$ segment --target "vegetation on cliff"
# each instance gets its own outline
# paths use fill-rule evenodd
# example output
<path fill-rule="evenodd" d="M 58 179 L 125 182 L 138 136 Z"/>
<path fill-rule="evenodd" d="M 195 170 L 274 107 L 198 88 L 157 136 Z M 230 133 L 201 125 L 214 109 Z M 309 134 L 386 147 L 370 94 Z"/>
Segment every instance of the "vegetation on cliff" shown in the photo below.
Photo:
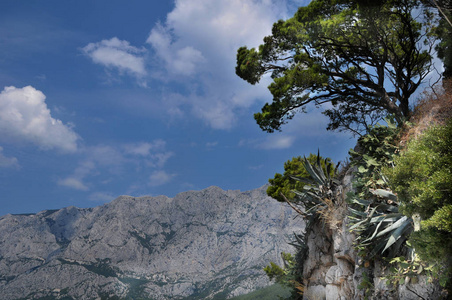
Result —
<path fill-rule="evenodd" d="M 273 132 L 309 105 L 328 104 L 323 113 L 331 119 L 327 129 L 347 130 L 360 136 L 356 148 L 350 151 L 350 168 L 354 170 L 353 191 L 345 196 L 338 182 L 338 175 L 329 168 L 330 160 L 317 160 L 296 158 L 285 164 L 285 175 L 276 174 L 267 193 L 279 201 L 285 200 L 307 220 L 306 234 L 297 236 L 293 244 L 297 250 L 295 258 L 284 253 L 284 268 L 272 263 L 264 269 L 270 277 L 293 288 L 292 299 L 299 299 L 303 291 L 300 274 L 306 254 L 306 238 L 310 222 L 322 221 L 332 229 L 337 229 L 343 217 L 348 214 L 350 230 L 356 233 L 356 248 L 366 268 L 372 265 L 377 256 L 385 258 L 393 265 L 392 274 L 388 275 L 388 284 L 399 285 L 422 274 L 428 274 L 432 281 L 436 280 L 451 293 L 452 257 L 452 102 L 450 83 L 446 79 L 450 74 L 450 10 L 447 3 L 412 0 L 368 2 L 353 0 L 313 0 L 308 6 L 300 8 L 293 18 L 275 23 L 271 34 L 258 49 L 238 48 L 236 74 L 253 85 L 265 74 L 271 72 L 273 82 L 269 87 L 274 100 L 262 108 L 262 112 L 254 114 L 256 121 L 264 131 Z M 412 102 L 418 89 L 433 69 L 432 58 L 436 55 L 444 61 L 442 91 L 437 87 L 413 108 Z M 368 296 L 373 288 L 371 283 L 365 289 Z M 304 170 L 295 172 L 291 169 Z"/>

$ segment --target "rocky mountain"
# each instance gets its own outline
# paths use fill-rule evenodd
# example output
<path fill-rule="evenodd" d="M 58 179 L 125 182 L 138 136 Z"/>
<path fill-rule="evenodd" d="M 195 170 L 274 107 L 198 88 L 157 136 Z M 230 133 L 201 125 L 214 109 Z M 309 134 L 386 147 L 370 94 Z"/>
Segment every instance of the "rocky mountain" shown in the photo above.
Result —
<path fill-rule="evenodd" d="M 270 261 L 281 263 L 280 252 L 293 250 L 287 243 L 291 233 L 304 230 L 304 223 L 291 209 L 266 196 L 265 187 L 247 192 L 233 191 L 224 191 L 217 187 L 211 187 L 204 190 L 184 192 L 172 198 L 163 196 L 153 197 L 140 197 L 122 196 L 109 203 L 99 207 L 84 209 L 69 207 L 58 210 L 46 210 L 36 214 L 18 215 L 7 215 L 0 218 L 0 299 L 225 299 L 270 285 L 262 268 Z"/>

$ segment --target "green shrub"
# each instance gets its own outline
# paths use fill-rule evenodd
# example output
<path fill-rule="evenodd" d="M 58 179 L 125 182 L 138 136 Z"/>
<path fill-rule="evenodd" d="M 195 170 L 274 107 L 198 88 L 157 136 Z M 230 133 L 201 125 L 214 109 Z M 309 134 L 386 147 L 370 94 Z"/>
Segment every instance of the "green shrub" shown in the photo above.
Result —
<path fill-rule="evenodd" d="M 414 232 L 409 236 L 409 241 L 422 261 L 436 267 L 433 273 L 441 280 L 443 285 L 450 284 L 449 276 L 452 275 L 451 269 L 452 265 L 452 142 L 452 119 L 444 126 L 433 126 L 417 138 L 409 141 L 406 147 L 394 160 L 394 168 L 385 168 L 384 173 L 388 177 L 392 190 L 397 193 L 401 211 L 407 216 L 413 216 L 413 214 L 419 214 L 422 220 L 420 230 Z"/>
<path fill-rule="evenodd" d="M 410 216 L 415 213 L 419 213 L 422 219 L 422 227 L 430 227 L 451 232 L 452 222 L 452 214 L 450 214 L 452 202 L 452 120 L 445 126 L 435 126 L 425 132 L 420 137 L 409 142 L 405 150 L 398 156 L 394 160 L 395 167 L 391 169 L 386 168 L 385 171 L 391 185 L 392 190 L 397 193 L 401 211 L 406 215 Z"/>

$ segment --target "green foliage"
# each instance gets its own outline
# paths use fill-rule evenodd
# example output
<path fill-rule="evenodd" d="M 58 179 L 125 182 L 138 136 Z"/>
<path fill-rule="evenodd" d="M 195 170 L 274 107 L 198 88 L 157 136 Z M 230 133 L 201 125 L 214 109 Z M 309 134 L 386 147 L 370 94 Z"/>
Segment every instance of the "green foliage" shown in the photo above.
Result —
<path fill-rule="evenodd" d="M 399 123 L 409 112 L 409 100 L 430 71 L 431 65 L 431 55 L 437 36 L 432 34 L 436 20 L 429 10 L 423 10 L 420 0 L 404 0 L 372 1 L 370 6 L 369 1 L 347 0 L 312 0 L 308 6 L 299 8 L 295 16 L 285 21 L 280 20 L 273 25 L 272 34 L 264 38 L 264 43 L 257 49 L 244 47 L 238 48 L 236 74 L 253 85 L 265 74 L 270 72 L 273 81 L 268 87 L 273 96 L 273 101 L 263 107 L 261 112 L 255 114 L 255 118 L 261 129 L 270 132 L 277 130 L 299 111 L 305 111 L 307 105 L 320 105 L 329 102 L 332 106 L 323 113 L 331 119 L 327 129 L 347 129 L 359 134 L 388 113 L 394 114 Z M 421 11 L 425 13 L 425 19 L 418 15 Z"/>
<path fill-rule="evenodd" d="M 379 124 L 369 128 L 369 132 L 365 135 L 358 139 L 358 151 L 350 149 L 349 153 L 351 157 L 351 165 L 357 168 L 357 172 L 355 175 L 355 187 L 358 193 L 359 197 L 368 199 L 373 196 L 370 192 L 371 189 L 377 189 L 386 188 L 387 184 L 381 174 L 381 168 L 393 165 L 393 157 L 398 149 L 397 136 L 400 130 L 396 126 L 394 121 L 390 118 L 386 118 L 387 127 Z"/>
<path fill-rule="evenodd" d="M 352 199 L 353 203 L 361 207 L 361 209 L 355 209 L 349 206 L 350 215 L 349 217 L 353 224 L 349 229 L 358 233 L 356 240 L 358 250 L 360 255 L 369 259 L 378 255 L 382 255 L 388 257 L 394 257 L 406 252 L 405 243 L 408 234 L 413 230 L 412 219 L 398 212 L 398 206 L 381 203 L 373 206 L 373 201 L 369 201 L 358 199 Z M 394 199 L 395 195 L 383 190 L 379 190 L 375 192 Z"/>
<path fill-rule="evenodd" d="M 437 266 L 434 273 L 439 278 L 448 278 L 452 273 L 452 148 L 452 119 L 444 126 L 434 126 L 427 130 L 419 137 L 408 142 L 406 149 L 394 159 L 395 168 L 385 168 L 384 172 L 390 181 L 393 191 L 397 192 L 401 207 L 401 211 L 408 216 L 419 214 L 422 219 L 420 230 L 412 233 L 409 240 L 421 260 L 433 266 Z M 449 280 L 447 284 L 452 284 Z M 448 290 L 452 290 L 450 285 Z"/>
<path fill-rule="evenodd" d="M 329 158 L 322 159 L 318 153 L 316 161 L 312 164 L 305 156 L 303 163 L 305 169 L 308 173 L 310 177 L 292 177 L 297 181 L 303 183 L 304 185 L 302 190 L 295 190 L 293 191 L 296 195 L 292 202 L 302 205 L 306 210 L 307 215 L 317 213 L 329 205 L 325 200 L 334 201 L 336 195 L 337 189 L 340 185 L 340 183 L 335 177 L 337 169 L 330 162 Z"/>
<path fill-rule="evenodd" d="M 387 280 L 387 284 L 391 284 L 391 285 L 395 286 L 411 282 L 414 283 L 418 282 L 418 275 L 422 274 L 430 270 L 424 266 L 420 260 L 416 259 L 412 261 L 408 260 L 404 257 L 395 257 L 389 261 L 391 265 L 390 269 L 390 273 L 385 277 Z"/>
<path fill-rule="evenodd" d="M 282 193 L 289 201 L 295 198 L 295 194 L 292 190 L 302 190 L 305 183 L 296 180 L 292 177 L 306 178 L 310 176 L 304 165 L 304 159 L 298 156 L 284 163 L 284 174 L 276 173 L 274 178 L 268 180 L 271 185 L 267 188 L 267 194 L 277 200 L 281 202 L 285 201 L 281 194 Z M 329 158 L 321 160 L 322 167 L 326 172 L 326 165 L 332 165 L 332 161 Z M 317 160 L 317 155 L 311 153 L 307 159 L 311 164 L 315 163 Z M 329 167 L 332 173 L 333 169 L 334 168 Z"/>
<path fill-rule="evenodd" d="M 448 286 L 449 291 L 452 291 L 451 288 L 450 276 L 452 273 L 452 249 L 452 235 L 430 228 L 411 233 L 409 241 L 415 247 L 416 253 L 423 263 L 428 264 L 433 278 L 437 278 L 443 286 Z"/>
<path fill-rule="evenodd" d="M 349 229 L 357 233 L 356 246 L 361 256 L 371 259 L 378 255 L 382 255 L 386 257 L 395 257 L 409 252 L 405 245 L 408 234 L 413 231 L 413 221 L 411 216 L 405 216 L 399 209 L 397 196 L 388 190 L 387 182 L 381 172 L 382 168 L 393 165 L 393 158 L 398 149 L 397 142 L 397 137 L 399 130 L 392 119 L 386 118 L 387 126 L 377 125 L 370 128 L 369 132 L 358 140 L 358 151 L 350 150 L 351 160 L 351 165 L 356 168 L 354 186 L 357 192 L 349 194 L 349 218 L 353 224 Z"/>
<path fill-rule="evenodd" d="M 282 252 L 281 255 L 284 262 L 285 267 L 283 268 L 273 262 L 270 262 L 270 265 L 268 265 L 263 269 L 269 278 L 270 280 L 274 280 L 275 282 L 280 284 L 283 285 L 290 285 L 290 279 L 291 281 L 289 274 L 290 275 L 294 266 L 294 260 L 293 256 L 289 253 Z"/>
<path fill-rule="evenodd" d="M 429 129 L 420 137 L 409 142 L 405 150 L 394 160 L 395 168 L 386 168 L 385 173 L 390 181 L 392 189 L 397 193 L 402 206 L 402 211 L 409 216 L 416 212 L 420 214 L 423 220 L 423 225 L 435 226 L 439 229 L 445 226 L 449 228 L 452 224 L 452 215 L 445 216 L 449 218 L 440 221 L 439 217 L 442 213 L 434 214 L 441 208 L 446 211 L 451 209 L 447 207 L 452 204 L 452 121 L 450 121 L 447 126 L 436 126 Z M 438 225 L 437 227 L 433 221 L 425 222 L 435 215 Z"/>
<path fill-rule="evenodd" d="M 369 277 L 368 273 L 367 272 L 363 272 L 362 275 L 362 279 L 357 288 L 360 290 L 364 291 L 365 297 L 364 299 L 369 299 L 369 297 L 371 294 L 374 288 L 372 281 Z"/>
<path fill-rule="evenodd" d="M 437 44 L 436 48 L 439 58 L 443 61 L 445 70 L 442 75 L 446 78 L 452 78 L 452 26 L 450 22 L 452 19 L 452 14 L 451 3 L 449 3 L 449 10 L 442 6 L 442 11 L 444 15 L 441 14 L 441 18 L 440 23 L 435 33 L 437 34 L 440 39 L 440 43 Z"/>
<path fill-rule="evenodd" d="M 302 274 L 304 261 L 307 257 L 308 251 L 304 235 L 300 235 L 294 234 L 295 240 L 289 244 L 294 246 L 296 250 L 295 255 L 283 252 L 281 254 L 284 266 L 282 267 L 272 262 L 264 268 L 264 270 L 270 279 L 281 285 L 290 289 L 291 293 L 290 297 L 285 299 L 297 300 L 302 299 L 304 288 L 302 284 Z"/>

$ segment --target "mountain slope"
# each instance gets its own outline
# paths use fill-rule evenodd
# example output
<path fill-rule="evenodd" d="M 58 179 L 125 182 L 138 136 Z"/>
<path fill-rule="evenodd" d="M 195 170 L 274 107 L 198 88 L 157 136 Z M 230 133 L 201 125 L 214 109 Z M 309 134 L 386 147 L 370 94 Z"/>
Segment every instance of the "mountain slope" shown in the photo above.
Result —
<path fill-rule="evenodd" d="M 249 292 L 270 284 L 261 269 L 271 260 L 278 263 L 281 251 L 290 251 L 287 233 L 304 230 L 304 224 L 291 209 L 266 196 L 265 187 L 248 192 L 224 191 L 216 187 L 211 187 L 204 190 L 185 192 L 171 198 L 165 196 L 136 198 L 128 196 L 122 196 L 103 206 L 87 209 L 71 207 L 29 215 L 7 215 L 0 218 L 0 288 L 3 299 L 36 299 L 47 297 L 58 299 L 95 299 L 99 297 L 106 299 L 124 298 L 131 299 L 193 299 L 216 298 L 221 299 Z"/>

